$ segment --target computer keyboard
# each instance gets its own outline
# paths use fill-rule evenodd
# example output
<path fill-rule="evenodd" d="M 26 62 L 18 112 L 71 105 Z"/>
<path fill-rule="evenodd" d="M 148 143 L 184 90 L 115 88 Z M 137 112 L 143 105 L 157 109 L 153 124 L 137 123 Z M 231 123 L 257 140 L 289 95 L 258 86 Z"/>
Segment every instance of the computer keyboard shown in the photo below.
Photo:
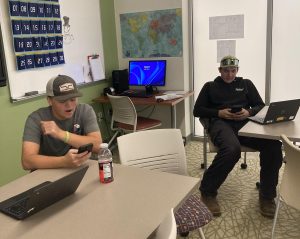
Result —
<path fill-rule="evenodd" d="M 127 90 L 129 91 L 125 91 L 119 95 L 124 96 L 133 97 L 140 98 L 148 98 L 154 96 L 151 94 L 144 92 L 146 91 L 141 91 Z"/>

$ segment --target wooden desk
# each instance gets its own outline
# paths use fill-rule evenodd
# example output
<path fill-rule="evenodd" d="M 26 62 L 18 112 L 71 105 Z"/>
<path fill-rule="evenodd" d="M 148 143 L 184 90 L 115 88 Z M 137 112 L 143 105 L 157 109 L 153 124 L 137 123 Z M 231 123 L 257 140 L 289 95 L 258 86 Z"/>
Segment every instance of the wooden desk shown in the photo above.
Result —
<path fill-rule="evenodd" d="M 300 141 L 300 116 L 297 116 L 295 120 L 291 121 L 278 123 L 267 125 L 261 125 L 250 121 L 241 129 L 240 130 L 238 134 L 241 136 L 255 137 L 257 138 L 276 139 L 280 139 L 280 134 L 285 134 L 290 140 L 295 142 Z"/>
<path fill-rule="evenodd" d="M 155 98 L 155 95 L 154 96 L 147 98 L 137 98 L 131 97 L 131 99 L 134 105 L 154 105 L 167 106 L 171 107 L 171 126 L 172 128 L 176 128 L 176 105 L 185 99 L 193 95 L 194 93 L 193 91 L 189 91 L 183 95 L 182 96 L 182 97 L 171 100 L 161 101 L 163 102 L 157 102 Z M 93 102 L 104 104 L 109 103 L 109 100 L 107 96 L 101 96 L 94 99 L 93 98 Z M 158 94 L 156 94 L 156 96 L 158 95 L 162 95 L 163 93 L 163 91 Z"/>
<path fill-rule="evenodd" d="M 98 165 L 96 161 L 89 160 L 90 167 L 74 195 L 72 195 L 22 221 L 18 221 L 0 213 L 0 223 L 1 227 L 0 234 L 0 239 L 10 239 L 39 238 L 52 239 L 56 238 L 71 239 L 93 238 L 102 239 L 139 239 L 149 237 L 153 231 L 157 228 L 164 217 L 169 211 L 171 207 L 176 208 L 187 195 L 198 186 L 199 179 L 190 177 L 167 173 L 152 171 L 135 167 L 124 166 L 115 164 L 114 168 L 115 178 L 114 182 L 107 184 L 100 184 L 98 177 Z M 35 171 L 10 183 L 0 187 L 0 201 L 4 200 L 16 194 L 32 187 L 44 181 L 49 180 L 53 181 L 71 172 L 72 169 L 46 169 Z"/>

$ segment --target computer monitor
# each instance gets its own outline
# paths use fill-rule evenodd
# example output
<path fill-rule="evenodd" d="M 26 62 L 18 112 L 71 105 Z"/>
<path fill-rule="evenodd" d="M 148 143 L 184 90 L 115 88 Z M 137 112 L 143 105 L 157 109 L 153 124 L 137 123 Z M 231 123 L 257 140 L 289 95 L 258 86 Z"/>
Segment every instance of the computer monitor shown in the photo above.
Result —
<path fill-rule="evenodd" d="M 129 61 L 129 86 L 145 86 L 147 94 L 148 93 L 152 93 L 153 91 L 153 86 L 165 86 L 166 74 L 166 67 L 167 63 L 166 60 L 137 60 L 133 61 Z"/>

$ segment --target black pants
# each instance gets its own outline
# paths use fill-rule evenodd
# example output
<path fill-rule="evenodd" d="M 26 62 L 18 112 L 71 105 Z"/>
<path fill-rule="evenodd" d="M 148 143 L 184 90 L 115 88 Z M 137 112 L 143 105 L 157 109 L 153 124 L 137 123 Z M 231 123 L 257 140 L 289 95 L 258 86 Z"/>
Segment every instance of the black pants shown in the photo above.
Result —
<path fill-rule="evenodd" d="M 276 197 L 276 188 L 278 181 L 279 170 L 282 164 L 282 160 L 283 158 L 281 148 L 282 143 L 278 140 L 273 140 L 238 136 L 238 131 L 246 122 L 227 121 L 220 119 L 216 119 L 210 123 L 209 133 L 213 143 L 219 148 L 219 150 L 212 163 L 203 176 L 200 187 L 201 193 L 208 196 L 217 196 L 217 191 L 240 158 L 241 156 L 241 151 L 240 146 L 243 145 L 254 149 L 260 151 L 260 196 L 267 199 L 272 199 Z"/>

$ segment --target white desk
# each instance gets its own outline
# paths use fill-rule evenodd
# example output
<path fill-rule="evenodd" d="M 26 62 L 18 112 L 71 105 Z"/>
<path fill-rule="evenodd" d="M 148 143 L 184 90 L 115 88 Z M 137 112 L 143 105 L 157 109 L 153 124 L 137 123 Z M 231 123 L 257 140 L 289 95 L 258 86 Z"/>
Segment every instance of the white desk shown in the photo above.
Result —
<path fill-rule="evenodd" d="M 0 234 L 0 239 L 12 239 L 16 238 L 21 239 L 25 238 L 78 239 L 86 238 L 91 239 L 95 238 L 100 239 L 143 239 L 149 237 L 158 226 L 171 207 L 176 208 L 188 194 L 198 186 L 199 179 L 180 175 L 151 171 L 134 167 L 115 165 L 114 169 L 115 177 L 114 182 L 107 184 L 100 184 L 98 176 L 98 166 L 96 161 L 90 160 L 88 163 L 90 166 L 77 191 L 72 195 L 53 205 L 22 221 L 18 221 L 0 213 L 0 223 L 1 227 Z M 0 201 L 4 200 L 14 195 L 40 183 L 47 180 L 54 180 L 63 176 L 70 172 L 72 169 L 49 169 L 47 170 L 37 170 L 8 184 L 0 187 Z"/>
<path fill-rule="evenodd" d="M 138 98 L 130 97 L 134 105 L 152 105 L 159 106 L 157 105 L 164 106 L 170 106 L 171 108 L 171 126 L 172 128 L 176 128 L 177 124 L 176 119 L 176 108 L 177 104 L 183 101 L 187 98 L 193 95 L 195 93 L 192 91 L 188 91 L 180 97 L 175 99 L 170 100 L 166 100 L 162 102 L 158 102 L 155 98 L 156 95 L 160 95 L 164 93 L 164 91 L 161 91 L 161 93 L 153 95 L 152 97 L 146 98 Z M 104 104 L 110 103 L 108 97 L 106 96 L 100 96 L 94 99 L 93 98 L 93 102 Z"/>
<path fill-rule="evenodd" d="M 250 121 L 241 129 L 240 130 L 238 134 L 241 136 L 255 137 L 257 138 L 276 139 L 280 139 L 280 134 L 284 134 L 292 141 L 297 142 L 295 141 L 300 141 L 300 116 L 298 115 L 295 120 L 286 122 L 276 123 L 268 125 L 261 125 Z"/>

